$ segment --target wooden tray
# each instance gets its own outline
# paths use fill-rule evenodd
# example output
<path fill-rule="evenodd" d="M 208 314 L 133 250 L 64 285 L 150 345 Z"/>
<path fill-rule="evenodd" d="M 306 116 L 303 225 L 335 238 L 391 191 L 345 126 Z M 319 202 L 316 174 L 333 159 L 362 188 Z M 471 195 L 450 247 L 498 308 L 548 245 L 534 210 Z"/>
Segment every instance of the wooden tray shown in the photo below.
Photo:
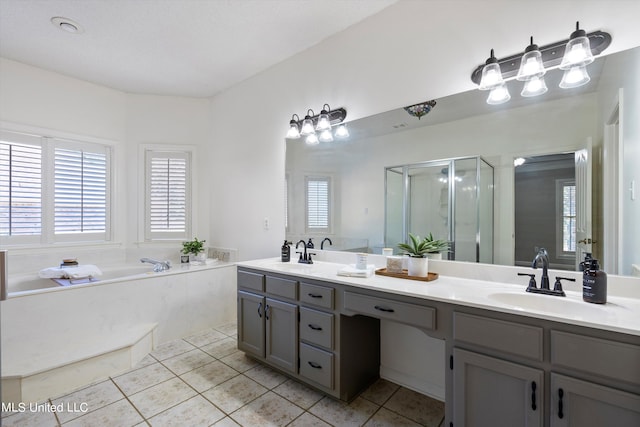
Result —
<path fill-rule="evenodd" d="M 408 270 L 404 269 L 401 273 L 395 273 L 387 272 L 387 268 L 376 269 L 375 274 L 380 275 L 399 278 L 414 280 L 423 281 L 427 282 L 436 280 L 438 278 L 438 274 L 436 273 L 429 272 L 427 277 L 409 276 L 408 274 Z"/>

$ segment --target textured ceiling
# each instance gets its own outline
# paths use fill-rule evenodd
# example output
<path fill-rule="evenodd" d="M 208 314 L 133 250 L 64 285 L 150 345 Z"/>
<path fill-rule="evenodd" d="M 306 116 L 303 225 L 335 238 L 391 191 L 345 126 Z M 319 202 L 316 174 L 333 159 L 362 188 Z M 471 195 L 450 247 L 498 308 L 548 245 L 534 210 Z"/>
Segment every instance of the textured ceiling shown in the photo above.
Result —
<path fill-rule="evenodd" d="M 151 94 L 205 97 L 214 95 L 316 44 L 396 2 L 396 0 L 0 0 L 0 56 L 127 92 Z M 70 18 L 84 26 L 84 34 L 72 34 L 59 30 L 49 20 L 57 15 Z"/>

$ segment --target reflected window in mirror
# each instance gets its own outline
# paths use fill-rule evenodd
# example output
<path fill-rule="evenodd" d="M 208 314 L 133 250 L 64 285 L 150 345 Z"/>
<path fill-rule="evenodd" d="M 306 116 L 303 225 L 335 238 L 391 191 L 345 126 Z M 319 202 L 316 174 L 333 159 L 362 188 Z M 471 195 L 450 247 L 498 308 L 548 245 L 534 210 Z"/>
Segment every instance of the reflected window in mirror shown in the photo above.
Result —
<path fill-rule="evenodd" d="M 331 233 L 330 212 L 331 206 L 330 202 L 331 198 L 331 176 L 306 176 L 305 181 L 306 217 L 306 228 L 307 232 L 320 232 Z"/>
<path fill-rule="evenodd" d="M 575 180 L 571 179 L 557 180 L 556 200 L 556 204 L 558 208 L 557 221 L 557 227 L 560 231 L 558 235 L 557 249 L 559 256 L 566 257 L 573 260 L 575 258 L 576 242 L 576 187 Z"/>

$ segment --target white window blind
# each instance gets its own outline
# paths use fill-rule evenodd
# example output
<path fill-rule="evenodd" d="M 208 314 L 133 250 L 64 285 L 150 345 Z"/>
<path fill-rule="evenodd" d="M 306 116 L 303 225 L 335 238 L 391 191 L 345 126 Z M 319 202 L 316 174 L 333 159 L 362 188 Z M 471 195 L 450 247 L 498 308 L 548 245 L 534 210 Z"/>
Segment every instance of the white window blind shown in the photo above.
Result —
<path fill-rule="evenodd" d="M 330 177 L 306 177 L 306 226 L 308 231 L 330 231 Z"/>
<path fill-rule="evenodd" d="M 54 200 L 55 234 L 106 232 L 107 223 L 107 154 L 74 149 L 56 148 L 54 164 Z"/>
<path fill-rule="evenodd" d="M 575 252 L 576 248 L 576 187 L 574 182 L 566 182 L 562 184 L 562 234 L 563 252 Z"/>
<path fill-rule="evenodd" d="M 150 240 L 154 239 L 177 238 L 187 238 L 190 233 L 190 222 L 191 210 L 190 191 L 191 157 L 189 152 L 163 152 L 148 150 L 146 154 L 147 175 L 146 184 L 146 238 Z"/>
<path fill-rule="evenodd" d="M 41 147 L 36 145 L 23 144 L 2 140 L 0 144 L 0 235 L 5 236 L 38 235 L 42 234 L 42 176 Z"/>

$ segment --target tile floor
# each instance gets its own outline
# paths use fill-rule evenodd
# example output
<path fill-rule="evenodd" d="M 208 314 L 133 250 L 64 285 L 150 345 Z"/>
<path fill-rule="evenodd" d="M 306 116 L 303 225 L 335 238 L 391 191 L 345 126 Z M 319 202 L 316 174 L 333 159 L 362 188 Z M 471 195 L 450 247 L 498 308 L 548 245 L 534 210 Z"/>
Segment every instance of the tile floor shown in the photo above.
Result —
<path fill-rule="evenodd" d="M 292 427 L 335 426 L 399 427 L 410 426 L 440 427 L 443 422 L 444 404 L 440 402 L 385 380 L 379 380 L 349 404 L 332 399 L 251 360 L 236 348 L 236 325 L 229 324 L 162 345 L 144 359 L 131 371 L 43 403 L 39 410 L 11 413 L 3 411 L 0 425 L 25 427 L 72 426 L 210 426 L 223 427 L 288 426 Z"/>

